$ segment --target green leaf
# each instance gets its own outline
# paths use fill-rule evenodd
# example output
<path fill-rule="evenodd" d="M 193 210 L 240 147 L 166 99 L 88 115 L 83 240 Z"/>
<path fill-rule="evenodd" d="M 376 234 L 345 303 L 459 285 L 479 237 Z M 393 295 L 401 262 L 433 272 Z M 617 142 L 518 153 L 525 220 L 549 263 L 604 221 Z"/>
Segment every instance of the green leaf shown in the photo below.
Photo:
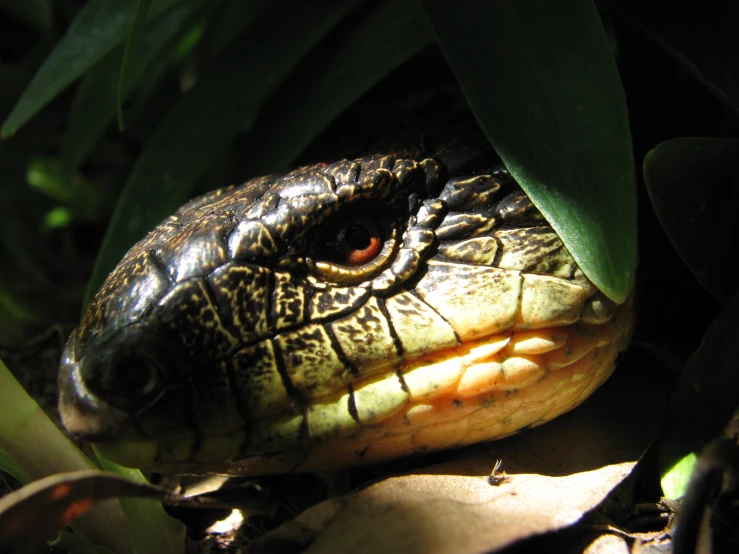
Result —
<path fill-rule="evenodd" d="M 186 528 L 182 522 L 168 515 L 164 510 L 160 500 L 130 497 L 120 499 L 134 546 L 135 552 L 139 554 L 178 553 L 182 552 L 185 541 Z M 135 483 L 148 484 L 148 481 L 139 470 L 122 467 L 95 452 L 104 470 L 116 473 Z"/>
<path fill-rule="evenodd" d="M 0 359 L 0 447 L 30 479 L 40 479 L 53 474 L 72 471 L 88 470 L 92 467 L 90 461 L 55 425 L 40 407 L 28 394 Z M 75 521 L 75 530 L 94 542 L 109 547 L 115 552 L 126 552 L 129 542 L 125 521 L 118 505 L 109 503 L 96 506 Z"/>
<path fill-rule="evenodd" d="M 35 158 L 30 161 L 26 174 L 26 180 L 30 186 L 50 197 L 61 202 L 69 202 L 75 197 L 75 185 L 72 174 L 65 170 L 57 159 L 51 158 Z"/>
<path fill-rule="evenodd" d="M 680 459 L 661 476 L 661 484 L 664 496 L 670 499 L 678 499 L 682 497 L 686 494 L 690 480 L 691 475 L 697 463 L 697 456 L 693 451 Z"/>
<path fill-rule="evenodd" d="M 114 117 L 116 109 L 116 77 L 121 69 L 121 50 L 117 49 L 112 52 L 85 76 L 78 87 L 70 112 L 66 131 L 61 144 L 61 158 L 65 166 L 70 169 L 75 169 L 88 154 Z M 200 4 L 200 0 L 181 0 L 170 10 L 146 26 L 137 40 L 128 67 L 122 94 L 124 100 L 140 81 L 152 73 L 152 67 L 162 62 L 163 53 L 169 49 L 177 38 L 185 22 L 189 20 Z"/>
<path fill-rule="evenodd" d="M 0 446 L 0 470 L 4 471 L 13 477 L 22 484 L 27 484 L 32 480 L 16 461 Z"/>
<path fill-rule="evenodd" d="M 258 126 L 252 130 L 243 151 L 251 154 L 239 168 L 242 175 L 258 175 L 282 169 L 292 162 L 302 151 L 330 122 L 391 71 L 431 42 L 431 38 L 426 25 L 412 3 L 374 2 L 367 5 L 362 13 L 355 14 L 352 26 L 341 26 L 316 49 L 270 101 Z"/>
<path fill-rule="evenodd" d="M 123 40 L 133 18 L 134 10 L 130 0 L 90 0 L 81 10 L 53 51 L 41 66 L 0 129 L 0 137 L 5 138 L 12 136 L 40 110 L 68 86 L 87 71 Z M 156 17 L 175 0 L 154 0 L 155 7 L 150 10 L 150 17 Z"/>
<path fill-rule="evenodd" d="M 118 128 L 122 131 L 124 127 L 122 107 L 126 74 L 130 64 L 133 47 L 140 35 L 142 27 L 150 6 L 151 0 L 137 0 L 137 5 L 136 9 L 126 42 L 120 72 L 117 89 L 116 100 L 116 105 L 118 117 Z"/>
<path fill-rule="evenodd" d="M 129 177 L 113 215 L 96 262 L 86 296 L 86 304 L 126 250 L 146 232 L 181 205 L 188 197 L 194 184 L 234 137 L 251 123 L 266 99 L 305 55 L 359 0 L 344 1 L 322 0 L 318 2 L 296 4 L 290 17 L 286 18 L 283 10 L 275 9 L 258 20 L 258 25 L 231 49 L 231 53 L 213 67 L 213 72 L 180 99 L 151 137 Z"/>
<path fill-rule="evenodd" d="M 48 212 L 44 217 L 44 226 L 48 229 L 55 229 L 68 227 L 74 219 L 74 215 L 70 209 L 63 206 L 57 206 Z"/>
<path fill-rule="evenodd" d="M 684 372 L 674 391 L 671 401 L 672 411 L 684 435 L 688 448 L 692 449 L 720 434 L 739 404 L 739 372 L 736 361 L 736 347 L 739 342 L 739 327 L 736 323 L 739 319 L 739 293 L 733 297 L 709 328 L 700 346 L 687 362 Z"/>
<path fill-rule="evenodd" d="M 739 199 L 739 140 L 719 138 L 691 138 L 674 139 L 661 143 L 648 153 L 643 164 L 644 180 L 655 212 L 674 247 L 702 285 L 719 299 L 727 300 L 738 290 L 739 272 L 735 261 L 739 256 L 739 244 L 730 238 L 739 236 L 739 220 L 736 209 Z"/>
<path fill-rule="evenodd" d="M 423 4 L 445 57 L 453 69 L 478 120 L 503 161 L 560 236 L 587 276 L 610 298 L 621 303 L 633 288 L 636 265 L 636 215 L 635 172 L 625 99 L 618 73 L 600 18 L 591 0 L 497 0 L 486 2 L 446 2 L 442 0 L 422 0 Z"/>

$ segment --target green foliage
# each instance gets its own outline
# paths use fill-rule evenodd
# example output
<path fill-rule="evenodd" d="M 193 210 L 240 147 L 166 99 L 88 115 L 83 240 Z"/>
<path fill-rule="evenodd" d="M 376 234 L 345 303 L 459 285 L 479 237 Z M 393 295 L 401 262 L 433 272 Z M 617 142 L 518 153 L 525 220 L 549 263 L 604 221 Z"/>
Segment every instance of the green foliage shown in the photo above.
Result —
<path fill-rule="evenodd" d="M 390 75 L 428 55 L 435 38 L 489 139 L 572 251 L 590 278 L 610 297 L 621 300 L 631 291 L 636 265 L 635 159 L 641 163 L 657 222 L 646 197 L 639 209 L 650 232 L 639 248 L 646 253 L 665 231 L 679 258 L 667 247 L 642 258 L 641 328 L 639 340 L 673 360 L 686 359 L 705 335 L 705 341 L 690 359 L 674 398 L 675 424 L 690 442 L 668 446 L 672 463 L 717 434 L 739 400 L 731 358 L 735 341 L 736 301 L 736 278 L 725 270 L 734 260 L 736 246 L 724 248 L 736 234 L 736 171 L 739 92 L 735 52 L 739 18 L 709 10 L 681 15 L 674 6 L 668 10 L 596 8 L 592 1 L 496 0 L 489 2 L 404 2 L 261 0 L 71 0 L 67 2 L 0 0 L 0 9 L 17 20 L 30 40 L 20 57 L 0 63 L 0 116 L 4 117 L 0 153 L 0 347 L 58 320 L 70 324 L 127 248 L 207 182 L 226 186 L 223 175 L 251 176 L 281 170 L 293 163 L 332 123 Z M 683 465 L 665 473 L 665 489 L 678 496 L 686 473 Z M 694 282 L 672 282 L 684 261 L 715 301 Z M 16 452 L 2 454 L 0 463 L 18 473 L 28 470 Z M 678 298 L 683 317 L 670 318 L 664 313 Z M 153 521 L 136 505 L 140 531 Z M 425 76 L 427 89 L 438 85 L 440 69 Z M 672 286 L 667 302 L 655 300 Z"/>
<path fill-rule="evenodd" d="M 613 58 L 596 9 L 590 0 L 572 0 L 568 2 L 497 0 L 485 3 L 474 10 L 459 9 L 458 3 L 426 0 L 424 4 L 441 48 L 452 67 L 481 126 L 507 166 L 558 233 L 587 276 L 609 297 L 621 303 L 632 290 L 636 267 L 636 215 L 635 172 L 625 99 Z"/>

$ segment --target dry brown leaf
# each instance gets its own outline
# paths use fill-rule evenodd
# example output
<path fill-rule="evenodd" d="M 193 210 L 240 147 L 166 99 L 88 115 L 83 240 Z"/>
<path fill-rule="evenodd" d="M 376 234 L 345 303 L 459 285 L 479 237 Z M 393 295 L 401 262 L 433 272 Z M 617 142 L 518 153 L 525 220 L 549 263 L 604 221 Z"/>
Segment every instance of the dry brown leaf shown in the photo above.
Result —
<path fill-rule="evenodd" d="M 631 471 L 640 456 L 661 428 L 667 409 L 668 386 L 665 379 L 636 372 L 617 372 L 616 376 L 579 409 L 544 426 L 505 440 L 461 450 L 453 460 L 419 470 L 412 474 L 390 477 L 349 495 L 328 500 L 306 511 L 276 534 L 283 542 L 294 528 L 302 533 L 294 542 L 306 544 L 305 529 L 312 530 L 315 538 L 305 552 L 312 554 L 347 552 L 358 554 L 379 552 L 413 554 L 493 552 L 524 538 L 569 526 L 598 505 Z M 486 481 L 497 459 L 502 459 L 507 476 L 495 486 Z M 263 545 L 269 550 L 269 535 Z"/>

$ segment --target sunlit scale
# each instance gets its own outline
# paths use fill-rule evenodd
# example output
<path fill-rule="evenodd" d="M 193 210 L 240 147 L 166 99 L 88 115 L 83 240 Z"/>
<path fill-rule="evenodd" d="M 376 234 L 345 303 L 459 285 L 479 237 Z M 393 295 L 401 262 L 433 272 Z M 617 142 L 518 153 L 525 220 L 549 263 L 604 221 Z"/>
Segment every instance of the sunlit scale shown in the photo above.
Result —
<path fill-rule="evenodd" d="M 192 201 L 133 248 L 105 283 L 66 348 L 60 378 L 62 415 L 67 429 L 97 443 L 100 450 L 125 465 L 169 471 L 252 474 L 333 469 L 500 438 L 543 423 L 577 406 L 611 375 L 617 353 L 626 346 L 631 330 L 632 300 L 618 306 L 604 297 L 586 278 L 560 240 L 505 171 L 490 169 L 490 152 L 480 144 L 463 148 L 446 146 L 435 153 L 415 150 L 303 168 L 282 177 L 260 178 L 240 187 Z"/>

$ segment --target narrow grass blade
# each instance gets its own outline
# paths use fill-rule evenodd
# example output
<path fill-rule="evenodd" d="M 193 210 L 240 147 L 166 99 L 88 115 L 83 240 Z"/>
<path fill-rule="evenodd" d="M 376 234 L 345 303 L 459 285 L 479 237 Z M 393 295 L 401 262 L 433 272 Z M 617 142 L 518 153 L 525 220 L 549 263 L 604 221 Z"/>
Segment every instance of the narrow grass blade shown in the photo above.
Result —
<path fill-rule="evenodd" d="M 133 47 L 136 43 L 141 34 L 143 24 L 150 6 L 151 0 L 137 0 L 137 5 L 133 20 L 129 31 L 125 46 L 118 82 L 116 98 L 116 104 L 118 127 L 121 132 L 124 128 L 122 106 L 126 76 L 130 64 Z"/>
<path fill-rule="evenodd" d="M 182 522 L 168 515 L 164 510 L 159 500 L 133 497 L 120 498 L 136 554 L 178 554 L 182 551 L 185 541 L 186 528 Z M 139 470 L 122 467 L 106 459 L 95 452 L 104 470 L 116 473 L 135 483 L 149 484 L 147 480 Z"/>
<path fill-rule="evenodd" d="M 12 136 L 31 118 L 63 90 L 87 71 L 113 48 L 122 42 L 130 26 L 134 14 L 133 5 L 130 0 L 90 0 L 82 9 L 54 50 L 43 63 L 0 129 L 0 137 L 5 138 Z M 171 4 L 174 0 L 155 0 L 150 15 L 155 17 Z"/>
<path fill-rule="evenodd" d="M 243 151 L 251 154 L 239 168 L 242 175 L 259 175 L 282 169 L 293 161 L 311 141 L 337 116 L 386 75 L 431 42 L 430 33 L 418 10 L 411 3 L 373 2 L 355 15 L 351 25 L 341 26 L 321 44 L 286 82 L 268 104 L 258 126 L 252 129 Z"/>
<path fill-rule="evenodd" d="M 16 461 L 0 446 L 0 469 L 10 475 L 22 484 L 27 484 L 32 480 Z"/>
<path fill-rule="evenodd" d="M 128 179 L 105 236 L 86 295 L 86 304 L 125 251 L 147 231 L 182 204 L 196 182 L 236 135 L 250 124 L 268 97 L 293 68 L 346 13 L 358 4 L 358 0 L 341 2 L 330 0 L 296 4 L 290 16 L 276 8 L 264 15 L 242 41 L 234 44 L 229 55 L 213 67 L 214 71 L 179 100 L 152 136 Z"/>
<path fill-rule="evenodd" d="M 121 70 L 121 52 L 119 47 L 113 51 L 86 75 L 78 86 L 69 116 L 64 138 L 61 143 L 61 158 L 66 168 L 73 169 L 84 160 L 114 117 L 116 109 L 116 95 L 119 93 L 116 86 L 116 76 Z M 161 62 L 161 58 L 177 38 L 185 22 L 189 20 L 200 4 L 200 0 L 183 0 L 160 17 L 148 24 L 137 40 L 129 62 L 121 97 L 125 100 L 134 88 L 151 73 L 152 67 Z"/>
<path fill-rule="evenodd" d="M 481 126 L 507 166 L 559 234 L 587 276 L 611 299 L 622 302 L 632 289 L 636 265 L 636 215 L 635 172 L 625 98 L 609 44 L 592 0 L 493 0 L 485 3 L 464 1 L 451 3 L 440 0 L 422 1 L 443 53 L 454 71 Z"/>
<path fill-rule="evenodd" d="M 90 469 L 93 465 L 54 424 L 38 405 L 27 393 L 0 360 L 0 446 L 13 460 L 29 478 L 38 479 L 57 473 Z M 92 509 L 78 519 L 74 526 L 76 530 L 95 543 L 104 546 L 117 553 L 126 554 L 131 551 L 127 528 L 119 503 L 107 502 Z"/>

